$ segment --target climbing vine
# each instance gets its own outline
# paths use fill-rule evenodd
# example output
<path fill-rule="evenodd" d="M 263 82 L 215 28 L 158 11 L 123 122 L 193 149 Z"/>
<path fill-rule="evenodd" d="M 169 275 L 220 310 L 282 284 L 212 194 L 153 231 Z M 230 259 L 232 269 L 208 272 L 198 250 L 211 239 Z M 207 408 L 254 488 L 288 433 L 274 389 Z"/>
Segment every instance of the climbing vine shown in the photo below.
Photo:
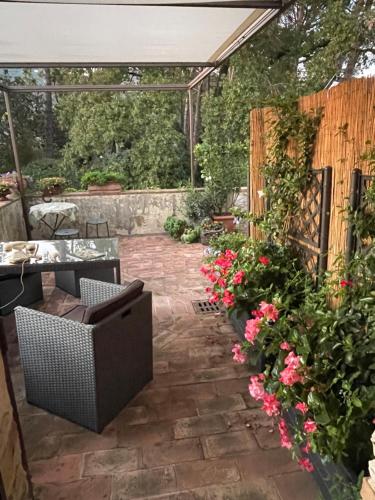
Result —
<path fill-rule="evenodd" d="M 269 236 L 284 241 L 288 233 L 292 218 L 298 215 L 300 204 L 300 196 L 307 188 L 309 183 L 316 136 L 323 110 L 318 109 L 312 115 L 299 110 L 296 101 L 284 102 L 275 107 L 277 115 L 273 121 L 269 139 L 272 145 L 269 152 L 266 164 L 263 169 L 265 187 L 261 195 L 265 195 L 267 202 L 267 208 L 265 214 L 257 221 L 262 230 Z"/>

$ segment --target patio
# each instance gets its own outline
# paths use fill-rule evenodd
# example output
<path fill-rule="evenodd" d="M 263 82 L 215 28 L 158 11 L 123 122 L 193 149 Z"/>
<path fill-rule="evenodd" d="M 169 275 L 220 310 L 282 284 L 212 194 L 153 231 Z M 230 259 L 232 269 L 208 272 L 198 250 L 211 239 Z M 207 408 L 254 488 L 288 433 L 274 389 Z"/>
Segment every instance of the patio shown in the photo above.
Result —
<path fill-rule="evenodd" d="M 154 325 L 154 379 L 120 414 L 102 433 L 98 435 L 29 405 L 24 401 L 24 389 L 12 316 L 6 317 L 11 367 L 36 499 L 44 500 L 150 499 L 177 500 L 203 499 L 252 500 L 307 500 L 317 498 L 318 493 L 311 476 L 301 470 L 288 451 L 280 449 L 278 432 L 271 429 L 272 420 L 262 412 L 248 394 L 248 369 L 233 364 L 231 350 L 236 337 L 227 319 L 221 316 L 195 314 L 190 301 L 204 297 L 205 280 L 199 272 L 204 247 L 199 244 L 186 246 L 159 235 L 121 238 L 122 281 L 138 278 L 145 281 L 147 289 L 153 291 Z M 53 313 L 63 313 L 77 300 L 57 289 L 49 275 L 45 275 L 44 287 L 45 301 L 39 309 Z"/>

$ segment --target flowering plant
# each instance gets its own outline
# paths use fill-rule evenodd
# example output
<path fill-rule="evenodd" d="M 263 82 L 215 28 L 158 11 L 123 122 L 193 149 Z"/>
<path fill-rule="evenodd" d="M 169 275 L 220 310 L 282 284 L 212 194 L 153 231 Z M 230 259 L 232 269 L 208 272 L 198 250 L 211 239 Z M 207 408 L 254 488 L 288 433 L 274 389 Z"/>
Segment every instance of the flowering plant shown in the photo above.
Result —
<path fill-rule="evenodd" d="M 290 249 L 284 246 L 263 242 L 249 240 L 235 251 L 228 248 L 223 251 L 218 250 L 211 255 L 207 257 L 205 265 L 200 270 L 212 284 L 206 290 L 210 295 L 210 302 L 218 302 L 225 306 L 230 312 L 234 309 L 250 311 L 262 300 L 269 301 L 273 298 L 277 300 L 282 300 L 285 308 L 298 301 L 304 290 L 304 280 L 308 278 Z"/>
<path fill-rule="evenodd" d="M 375 365 L 374 361 L 375 345 L 375 248 L 366 254 L 355 258 L 350 269 L 350 279 L 339 277 L 327 279 L 320 289 L 305 287 L 302 300 L 291 307 L 285 304 L 285 294 L 279 293 L 278 298 L 272 302 L 261 301 L 247 322 L 245 334 L 246 340 L 242 345 L 237 345 L 234 360 L 240 362 L 247 358 L 255 342 L 262 348 L 266 358 L 266 368 L 263 373 L 250 377 L 249 393 L 256 399 L 263 402 L 263 410 L 274 419 L 280 433 L 281 445 L 291 450 L 304 470 L 313 471 L 309 456 L 310 451 L 318 453 L 323 457 L 337 461 L 349 462 L 350 466 L 358 472 L 366 467 L 371 454 L 370 441 L 375 413 Z M 327 297 L 333 296 L 341 298 L 337 309 L 331 309 Z M 285 416 L 293 410 L 293 425 L 287 425 Z"/>

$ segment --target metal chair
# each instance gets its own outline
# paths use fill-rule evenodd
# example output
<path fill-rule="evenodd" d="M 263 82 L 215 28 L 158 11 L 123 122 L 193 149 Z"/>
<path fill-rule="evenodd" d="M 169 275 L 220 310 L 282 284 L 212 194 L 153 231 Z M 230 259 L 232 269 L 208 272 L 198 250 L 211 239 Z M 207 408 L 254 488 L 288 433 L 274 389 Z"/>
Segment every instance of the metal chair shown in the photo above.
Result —
<path fill-rule="evenodd" d="M 103 218 L 91 218 L 86 221 L 86 238 L 88 238 L 89 225 L 90 226 L 91 225 L 96 227 L 96 235 L 98 239 L 99 237 L 99 226 L 101 225 L 105 225 L 106 227 L 107 237 L 109 237 L 109 231 L 108 220 Z"/>
<path fill-rule="evenodd" d="M 54 238 L 57 239 L 72 239 L 79 238 L 79 229 L 71 228 L 60 228 L 62 229 L 57 229 L 54 233 Z"/>

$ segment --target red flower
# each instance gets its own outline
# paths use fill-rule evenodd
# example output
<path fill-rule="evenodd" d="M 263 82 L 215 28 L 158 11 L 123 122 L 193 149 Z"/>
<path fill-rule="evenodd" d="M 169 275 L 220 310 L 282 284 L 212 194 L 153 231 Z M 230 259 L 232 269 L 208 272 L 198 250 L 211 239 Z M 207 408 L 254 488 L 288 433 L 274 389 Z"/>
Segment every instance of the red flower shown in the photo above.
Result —
<path fill-rule="evenodd" d="M 233 284 L 241 284 L 245 276 L 245 272 L 243 270 L 239 270 L 241 271 L 236 272 L 233 278 Z"/>
<path fill-rule="evenodd" d="M 236 259 L 238 254 L 229 249 L 228 248 L 225 252 L 225 256 L 227 259 L 232 261 Z"/>
<path fill-rule="evenodd" d="M 344 279 L 340 281 L 340 286 L 343 288 L 348 287 L 352 287 L 353 285 L 353 284 L 352 280 L 346 280 Z"/>
<path fill-rule="evenodd" d="M 307 441 L 305 446 L 300 448 L 303 453 L 309 453 L 311 449 L 311 443 L 308 441 Z"/>
<path fill-rule="evenodd" d="M 263 312 L 259 310 L 253 310 L 252 309 L 251 314 L 254 318 L 263 318 L 264 316 Z"/>
<path fill-rule="evenodd" d="M 258 260 L 259 262 L 260 263 L 266 266 L 270 264 L 270 259 L 268 257 L 264 256 L 260 256 Z"/>
<path fill-rule="evenodd" d="M 302 402 L 295 404 L 295 408 L 300 411 L 304 414 L 306 414 L 307 413 L 309 409 L 307 404 L 303 402 Z"/>
<path fill-rule="evenodd" d="M 276 416 L 280 414 L 280 403 L 274 394 L 265 393 L 263 399 L 263 404 L 262 409 L 266 412 L 268 416 Z"/>
<path fill-rule="evenodd" d="M 288 431 L 287 425 L 284 419 L 280 419 L 278 426 L 280 434 L 281 442 L 281 446 L 288 449 L 291 449 L 293 445 Z"/>
<path fill-rule="evenodd" d="M 314 468 L 312 464 L 308 458 L 301 458 L 298 462 L 298 463 L 301 467 L 303 469 L 309 472 L 313 472 L 314 470 Z"/>
<path fill-rule="evenodd" d="M 307 433 L 312 433 L 316 431 L 317 430 L 317 426 L 316 422 L 310 419 L 304 423 L 304 431 Z"/>
<path fill-rule="evenodd" d="M 288 342 L 285 341 L 280 344 L 280 349 L 282 350 L 291 351 L 292 348 Z"/>
<path fill-rule="evenodd" d="M 209 298 L 209 302 L 212 304 L 218 302 L 220 299 L 219 295 L 217 293 L 213 293 L 211 297 Z"/>
<path fill-rule="evenodd" d="M 229 291 L 230 290 L 225 290 L 224 293 L 224 297 L 223 295 L 222 301 L 226 306 L 227 307 L 232 307 L 234 304 L 234 298 L 235 298 L 234 294 Z"/>

